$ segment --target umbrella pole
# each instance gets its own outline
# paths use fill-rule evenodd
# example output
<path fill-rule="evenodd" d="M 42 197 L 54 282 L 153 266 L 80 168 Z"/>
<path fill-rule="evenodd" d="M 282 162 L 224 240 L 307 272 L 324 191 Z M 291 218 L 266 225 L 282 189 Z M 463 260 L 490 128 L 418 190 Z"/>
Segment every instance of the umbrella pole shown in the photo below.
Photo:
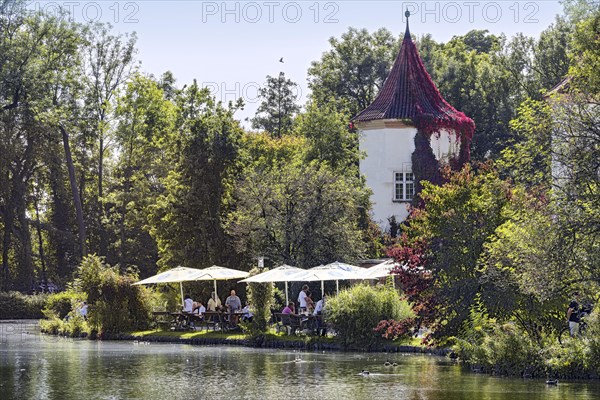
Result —
<path fill-rule="evenodd" d="M 336 280 L 336 294 L 339 295 L 339 282 L 340 281 Z"/>
<path fill-rule="evenodd" d="M 324 281 L 321 281 L 321 285 L 322 297 L 324 296 Z"/>
<path fill-rule="evenodd" d="M 214 283 L 214 290 L 216 298 L 218 298 L 217 287 L 217 281 L 215 278 Z M 215 300 L 216 302 L 216 299 Z"/>
<path fill-rule="evenodd" d="M 288 283 L 289 282 L 285 281 L 285 290 L 286 302 L 285 306 L 287 307 L 288 303 L 289 305 L 288 290 Z"/>
<path fill-rule="evenodd" d="M 182 303 L 182 307 L 184 307 L 184 297 L 183 293 L 182 282 L 180 282 L 180 290 Z"/>

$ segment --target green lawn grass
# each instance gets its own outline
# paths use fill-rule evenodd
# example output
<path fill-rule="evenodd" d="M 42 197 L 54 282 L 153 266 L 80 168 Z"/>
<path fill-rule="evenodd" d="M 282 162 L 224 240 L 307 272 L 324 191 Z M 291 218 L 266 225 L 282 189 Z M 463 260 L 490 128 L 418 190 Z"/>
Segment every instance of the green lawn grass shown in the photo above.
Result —
<path fill-rule="evenodd" d="M 226 332 L 206 330 L 198 331 L 181 331 L 159 330 L 147 330 L 130 332 L 128 334 L 142 339 L 152 337 L 160 337 L 178 339 L 193 339 L 200 338 L 230 340 L 238 340 L 251 339 L 251 335 L 241 332 Z M 276 332 L 275 328 L 271 328 L 265 335 L 265 341 L 275 341 L 296 342 L 300 341 L 308 343 L 336 343 L 335 337 L 327 336 L 328 337 L 312 336 L 303 334 L 293 335 L 289 335 L 283 332 Z M 415 338 L 411 338 L 400 341 L 384 341 L 383 345 L 395 346 L 406 345 L 419 347 L 423 346 L 420 339 Z"/>
<path fill-rule="evenodd" d="M 251 335 L 240 332 L 226 332 L 206 330 L 198 331 L 181 331 L 159 330 L 146 330 L 130 332 L 128 334 L 133 336 L 142 338 L 149 337 L 162 337 L 186 339 L 205 338 L 209 338 L 229 340 L 251 339 Z M 325 337 L 309 336 L 301 334 L 297 335 L 288 335 L 283 332 L 278 332 L 272 327 L 265 335 L 265 340 L 288 341 L 313 341 L 333 343 L 336 341 L 331 337 Z"/>

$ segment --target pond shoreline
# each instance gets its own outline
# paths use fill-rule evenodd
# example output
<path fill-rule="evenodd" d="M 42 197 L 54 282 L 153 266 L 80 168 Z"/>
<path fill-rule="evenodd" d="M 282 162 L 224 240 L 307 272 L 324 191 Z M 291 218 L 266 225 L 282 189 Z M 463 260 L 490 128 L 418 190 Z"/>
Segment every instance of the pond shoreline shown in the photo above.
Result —
<path fill-rule="evenodd" d="M 311 351 L 324 351 L 357 352 L 374 353 L 378 352 L 385 353 L 409 353 L 428 354 L 442 356 L 446 356 L 450 353 L 450 349 L 442 349 L 403 345 L 391 345 L 387 344 L 378 346 L 368 350 L 356 348 L 345 348 L 339 343 L 331 341 L 321 341 L 317 339 L 307 337 L 306 340 L 300 337 L 296 340 L 292 340 L 290 336 L 283 340 L 262 337 L 256 338 L 225 338 L 203 337 L 188 338 L 168 336 L 160 336 L 159 334 L 145 335 L 136 335 L 122 334 L 111 337 L 103 338 L 103 340 L 122 340 L 195 345 L 205 346 L 226 345 L 241 346 L 257 348 L 288 349 Z"/>
<path fill-rule="evenodd" d="M 289 349 L 311 351 L 357 352 L 368 353 L 402 353 L 427 354 L 441 356 L 446 356 L 451 353 L 450 349 L 395 344 L 391 343 L 381 343 L 369 349 L 361 348 L 355 346 L 345 347 L 340 343 L 328 338 L 309 336 L 279 336 L 268 334 L 253 337 L 240 333 L 205 332 L 199 331 L 151 331 L 96 335 L 89 336 L 86 331 L 76 335 L 65 335 L 60 332 L 47 331 L 40 325 L 38 320 L 37 324 L 42 334 L 46 335 L 77 338 L 90 340 L 111 341 L 149 342 L 158 343 L 184 344 L 198 346 L 239 346 L 256 348 Z"/>

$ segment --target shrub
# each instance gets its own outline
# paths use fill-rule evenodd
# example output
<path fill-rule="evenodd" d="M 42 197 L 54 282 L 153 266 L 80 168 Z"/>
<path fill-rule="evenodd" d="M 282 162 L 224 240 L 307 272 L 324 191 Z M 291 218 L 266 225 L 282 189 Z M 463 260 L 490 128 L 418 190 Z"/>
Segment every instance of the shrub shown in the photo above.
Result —
<path fill-rule="evenodd" d="M 60 335 L 71 337 L 82 337 L 90 335 L 90 328 L 86 321 L 80 316 L 74 316 L 66 320 L 55 318 L 40 321 L 40 327 L 42 332 L 51 334 Z"/>
<path fill-rule="evenodd" d="M 130 274 L 121 274 L 117 267 L 112 267 L 104 263 L 100 257 L 94 255 L 84 258 L 77 271 L 77 276 L 73 285 L 74 291 L 86 296 L 88 304 L 88 322 L 91 329 L 98 332 L 112 334 L 147 328 L 151 321 L 151 309 L 154 302 L 151 290 L 141 286 L 131 285 L 137 281 L 137 276 Z"/>
<path fill-rule="evenodd" d="M 461 338 L 451 338 L 455 343 L 453 349 L 461 360 L 495 374 L 518 376 L 541 376 L 545 370 L 540 346 L 522 328 L 511 322 L 507 323 L 498 323 L 495 319 L 491 319 L 478 305 L 470 310 L 470 317 L 461 330 Z"/>
<path fill-rule="evenodd" d="M 472 365 L 476 365 L 487 371 L 502 375 L 524 376 L 531 377 L 549 377 L 565 379 L 578 379 L 596 377 L 600 374 L 600 325 L 597 314 L 592 314 L 587 320 L 589 325 L 588 330 L 583 337 L 568 338 L 561 346 L 555 336 L 537 332 L 535 341 L 526 330 L 514 323 L 508 323 L 500 324 L 480 311 L 473 311 L 461 334 L 461 338 L 453 338 L 455 344 L 453 348 L 460 359 Z"/>
<path fill-rule="evenodd" d="M 48 296 L 43 313 L 49 319 L 53 318 L 64 319 L 75 307 L 77 302 L 86 299 L 81 297 L 81 295 L 71 290 L 53 294 Z"/>
<path fill-rule="evenodd" d="M 273 283 L 248 283 L 247 288 L 247 296 L 254 315 L 252 323 L 246 325 L 248 332 L 254 335 L 266 332 L 271 318 L 271 309 L 274 302 L 274 287 Z M 250 271 L 250 276 L 252 276 L 262 272 L 255 268 Z"/>
<path fill-rule="evenodd" d="M 482 348 L 485 354 L 487 364 L 496 374 L 521 376 L 534 374 L 538 371 L 543 370 L 540 354 L 540 348 L 530 339 L 528 335 L 512 323 L 508 323 L 500 325 L 496 325 L 491 334 L 485 336 L 482 344 Z"/>
<path fill-rule="evenodd" d="M 397 291 L 388 287 L 377 287 L 361 284 L 341 291 L 338 295 L 328 299 L 324 313 L 325 320 L 337 333 L 337 337 L 345 347 L 372 347 L 378 339 L 374 330 L 381 320 L 390 320 L 401 321 L 412 317 L 413 313 L 407 301 L 401 298 Z"/>
<path fill-rule="evenodd" d="M 557 378 L 582 378 L 588 374 L 586 366 L 587 362 L 586 351 L 586 344 L 583 340 L 575 339 L 568 339 L 560 346 L 558 342 L 544 349 L 542 354 L 544 358 L 544 362 L 548 375 Z"/>
<path fill-rule="evenodd" d="M 48 295 L 44 294 L 30 295 L 26 295 L 19 292 L 11 291 L 13 292 L 0 292 L 0 319 L 39 319 L 43 318 L 42 310 Z"/>
<path fill-rule="evenodd" d="M 597 312 L 599 305 L 596 305 L 595 310 L 587 319 L 588 327 L 586 334 L 588 349 L 587 355 L 589 360 L 587 364 L 589 369 L 596 375 L 600 377 L 600 316 Z"/>

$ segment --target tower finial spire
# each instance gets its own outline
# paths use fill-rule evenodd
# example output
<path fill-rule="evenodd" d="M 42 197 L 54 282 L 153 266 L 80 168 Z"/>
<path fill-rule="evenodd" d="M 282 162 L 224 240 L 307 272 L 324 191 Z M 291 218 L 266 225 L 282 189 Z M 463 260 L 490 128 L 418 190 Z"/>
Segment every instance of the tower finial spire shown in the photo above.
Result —
<path fill-rule="evenodd" d="M 406 37 L 410 38 L 409 23 L 409 18 L 411 14 L 409 10 L 407 9 L 405 12 L 406 22 L 406 24 L 405 39 L 408 38 Z"/>

